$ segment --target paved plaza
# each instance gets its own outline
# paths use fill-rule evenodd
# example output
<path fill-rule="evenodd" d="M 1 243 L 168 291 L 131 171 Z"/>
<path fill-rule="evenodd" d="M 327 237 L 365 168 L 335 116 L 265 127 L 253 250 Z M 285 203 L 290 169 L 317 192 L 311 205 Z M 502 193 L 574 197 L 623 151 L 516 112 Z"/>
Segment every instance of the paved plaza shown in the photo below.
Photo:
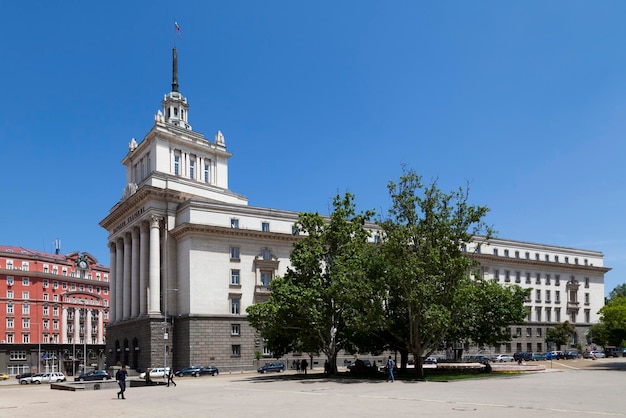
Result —
<path fill-rule="evenodd" d="M 330 379 L 317 370 L 307 376 L 295 374 L 291 371 L 285 373 L 268 375 L 246 374 L 223 374 L 217 377 L 178 378 L 176 387 L 155 386 L 128 388 L 126 400 L 116 399 L 116 385 L 110 389 L 75 391 L 52 390 L 48 384 L 20 386 L 13 381 L 0 384 L 0 417 L 28 417 L 43 416 L 66 417 L 348 417 L 507 417 L 626 417 L 626 358 L 619 359 L 577 360 L 558 362 L 544 362 L 547 371 L 518 375 L 504 375 L 492 378 L 445 382 L 427 382 L 399 381 L 388 383 L 384 380 Z"/>

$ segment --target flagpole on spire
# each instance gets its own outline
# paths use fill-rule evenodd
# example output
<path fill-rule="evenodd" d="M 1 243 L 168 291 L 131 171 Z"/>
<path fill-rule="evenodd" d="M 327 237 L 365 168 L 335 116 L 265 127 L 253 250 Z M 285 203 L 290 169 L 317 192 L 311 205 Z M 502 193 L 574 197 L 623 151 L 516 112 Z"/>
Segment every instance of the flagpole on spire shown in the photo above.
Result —
<path fill-rule="evenodd" d="M 179 38 L 182 40 L 182 35 L 180 27 L 177 22 L 176 20 L 174 23 L 175 30 L 178 37 Z M 176 47 L 176 36 L 174 39 L 174 47 Z"/>

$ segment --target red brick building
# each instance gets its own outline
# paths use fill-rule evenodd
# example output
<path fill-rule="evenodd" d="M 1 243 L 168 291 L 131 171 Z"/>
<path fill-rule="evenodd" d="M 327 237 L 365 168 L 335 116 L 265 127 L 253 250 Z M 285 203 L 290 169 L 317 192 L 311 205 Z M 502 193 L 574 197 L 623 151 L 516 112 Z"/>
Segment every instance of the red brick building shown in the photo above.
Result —
<path fill-rule="evenodd" d="M 109 268 L 98 263 L 97 259 L 88 253 L 72 252 L 68 254 L 49 253 L 17 247 L 0 245 L 0 314 L 0 371 L 13 375 L 28 372 L 62 371 L 69 376 L 79 373 L 84 367 L 83 358 L 87 356 L 86 369 L 102 368 L 106 361 L 105 345 L 106 341 L 105 331 L 109 316 Z"/>

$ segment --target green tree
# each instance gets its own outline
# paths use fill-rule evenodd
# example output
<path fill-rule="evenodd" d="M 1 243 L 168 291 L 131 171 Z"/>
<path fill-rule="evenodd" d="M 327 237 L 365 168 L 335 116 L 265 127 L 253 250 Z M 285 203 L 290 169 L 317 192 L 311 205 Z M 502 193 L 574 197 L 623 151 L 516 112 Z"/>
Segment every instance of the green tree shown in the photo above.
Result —
<path fill-rule="evenodd" d="M 603 307 L 599 310 L 601 322 L 606 326 L 608 343 L 611 345 L 620 345 L 622 341 L 626 339 L 626 295 L 622 295 L 620 290 L 617 290 L 622 287 L 620 286 L 611 292 L 611 297 Z"/>
<path fill-rule="evenodd" d="M 316 353 L 323 352 L 328 358 L 331 373 L 336 372 L 336 360 L 338 351 L 352 346 L 351 339 L 357 332 L 370 329 L 381 309 L 381 304 L 375 297 L 367 276 L 371 262 L 368 254 L 371 246 L 368 242 L 369 233 L 363 225 L 373 216 L 373 212 L 357 213 L 353 196 L 348 193 L 343 196 L 336 196 L 333 202 L 334 209 L 328 220 L 316 213 L 301 213 L 295 227 L 304 235 L 294 245 L 290 258 L 291 266 L 283 277 L 276 277 L 270 285 L 272 293 L 267 301 L 247 307 L 248 319 L 267 341 L 268 347 L 277 356 L 293 351 Z"/>
<path fill-rule="evenodd" d="M 548 343 L 552 343 L 556 345 L 560 349 L 562 345 L 566 345 L 570 343 L 574 334 L 576 330 L 575 326 L 568 322 L 570 321 L 566 321 L 562 324 L 559 324 L 551 328 L 548 328 L 546 331 L 545 341 Z"/>
<path fill-rule="evenodd" d="M 384 277 L 386 285 L 384 305 L 391 345 L 413 354 L 417 375 L 423 376 L 422 357 L 448 342 L 471 341 L 487 343 L 509 339 L 502 329 L 509 324 L 522 321 L 527 315 L 522 303 L 526 292 L 517 287 L 501 287 L 494 283 L 471 279 L 470 274 L 474 266 L 472 259 L 463 249 L 479 233 L 488 239 L 493 231 L 482 221 L 489 208 L 468 204 L 468 188 L 449 193 L 442 192 L 434 181 L 426 187 L 415 172 L 405 169 L 398 183 L 390 182 L 388 187 L 392 202 L 387 219 L 378 222 L 383 230 L 382 252 L 386 267 Z"/>
<path fill-rule="evenodd" d="M 610 292 L 609 297 L 611 299 L 621 296 L 626 297 L 626 283 L 617 286 Z"/>

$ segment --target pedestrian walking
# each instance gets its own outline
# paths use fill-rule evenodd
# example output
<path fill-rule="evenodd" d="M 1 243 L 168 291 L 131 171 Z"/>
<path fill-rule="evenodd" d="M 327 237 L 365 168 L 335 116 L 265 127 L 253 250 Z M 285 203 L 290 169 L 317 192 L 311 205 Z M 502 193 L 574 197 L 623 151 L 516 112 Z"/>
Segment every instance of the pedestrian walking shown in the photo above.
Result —
<path fill-rule="evenodd" d="M 167 387 L 171 386 L 169 385 L 172 384 L 175 388 L 176 384 L 174 380 L 174 374 L 172 370 L 170 369 L 167 375 Z"/>
<path fill-rule="evenodd" d="M 128 374 L 124 365 L 116 373 L 115 377 L 118 384 L 120 388 L 120 390 L 117 394 L 118 399 L 120 398 L 125 399 L 124 393 L 126 389 L 126 378 Z"/>
<path fill-rule="evenodd" d="M 388 376 L 387 381 L 395 382 L 394 377 L 393 371 L 395 364 L 395 363 L 390 355 L 387 361 L 387 363 Z"/>
<path fill-rule="evenodd" d="M 301 369 L 302 371 L 306 376 L 307 372 L 308 363 L 306 359 L 303 359 L 301 363 Z"/>

